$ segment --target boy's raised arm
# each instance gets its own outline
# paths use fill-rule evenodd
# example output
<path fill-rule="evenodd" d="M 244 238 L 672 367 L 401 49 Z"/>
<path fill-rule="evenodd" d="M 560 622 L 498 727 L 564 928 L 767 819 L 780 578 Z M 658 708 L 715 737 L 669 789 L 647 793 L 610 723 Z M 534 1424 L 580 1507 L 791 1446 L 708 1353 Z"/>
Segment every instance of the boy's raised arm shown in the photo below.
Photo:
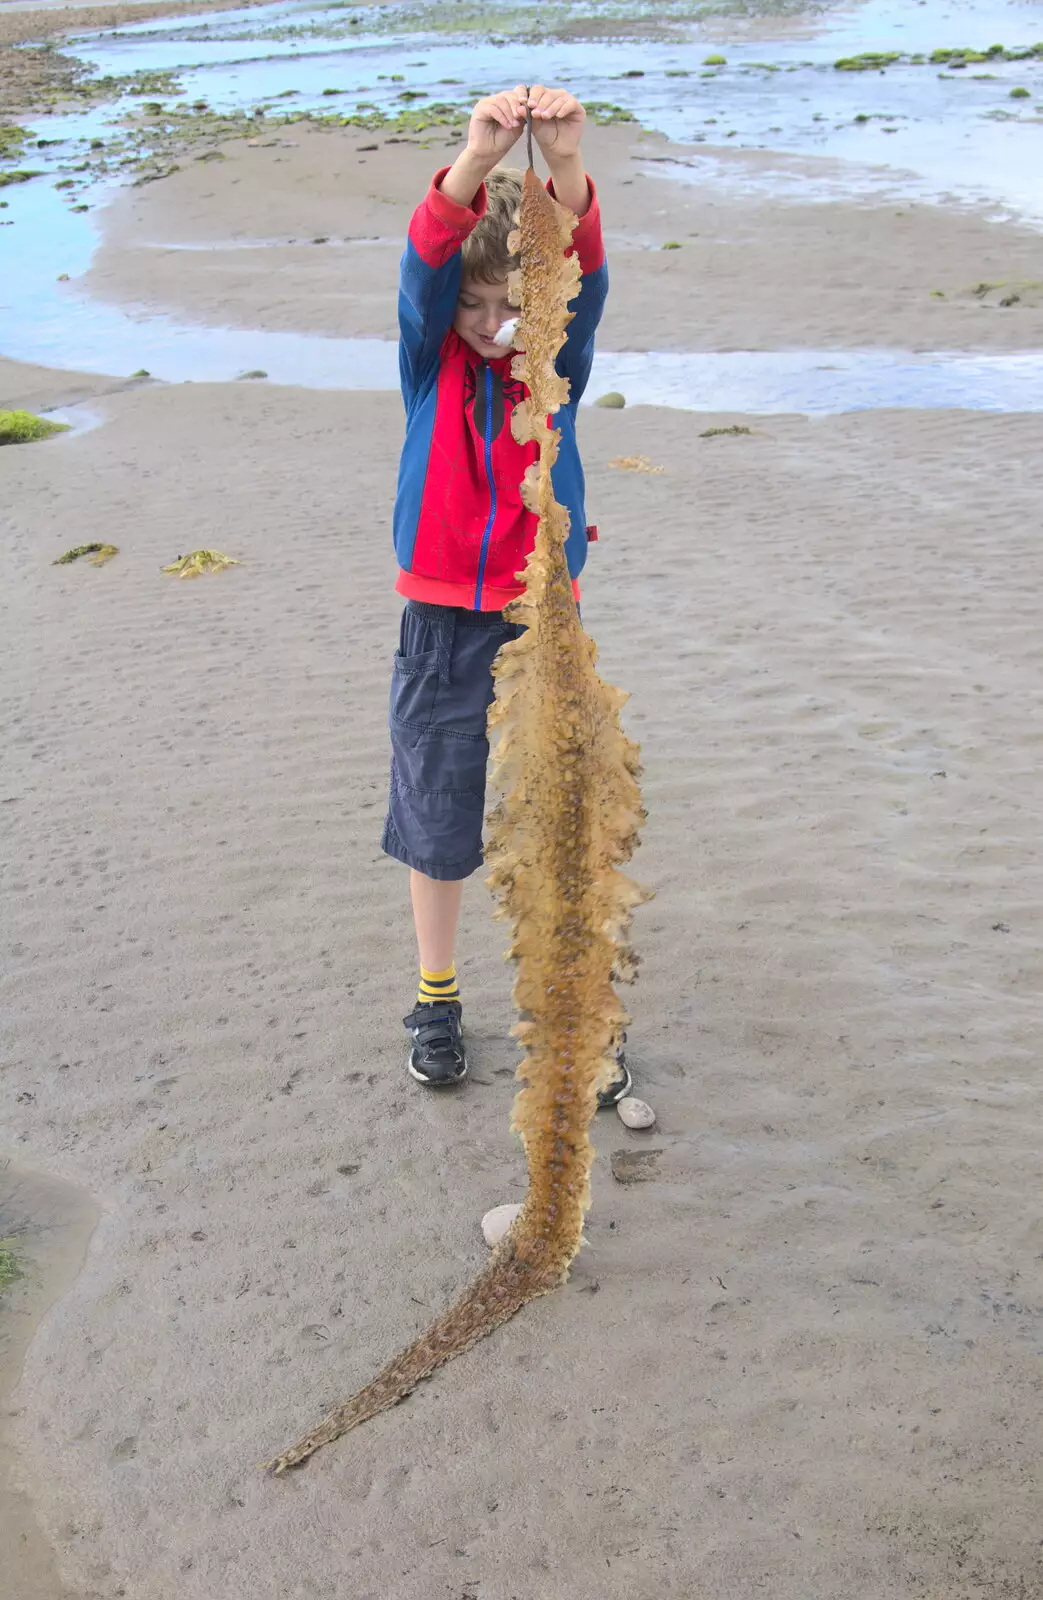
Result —
<path fill-rule="evenodd" d="M 467 144 L 452 166 L 438 173 L 410 223 L 408 243 L 401 262 L 399 302 L 400 368 L 406 404 L 436 364 L 442 343 L 453 321 L 460 282 L 460 248 L 485 211 L 484 179 L 516 143 L 525 125 L 525 87 L 480 100 L 471 115 Z"/>
<path fill-rule="evenodd" d="M 584 278 L 568 340 L 559 357 L 559 367 L 571 380 L 574 400 L 578 400 L 589 377 L 594 337 L 608 288 L 596 192 L 585 171 L 579 148 L 586 112 L 568 91 L 521 85 L 479 101 L 471 115 L 466 146 L 450 167 L 437 173 L 427 194 L 411 219 L 408 243 L 401 262 L 399 302 L 400 370 L 406 407 L 436 369 L 442 343 L 454 320 L 461 277 L 460 248 L 486 211 L 485 178 L 519 141 L 531 110 L 533 135 L 550 169 L 550 192 L 580 219 L 573 241 Z"/>

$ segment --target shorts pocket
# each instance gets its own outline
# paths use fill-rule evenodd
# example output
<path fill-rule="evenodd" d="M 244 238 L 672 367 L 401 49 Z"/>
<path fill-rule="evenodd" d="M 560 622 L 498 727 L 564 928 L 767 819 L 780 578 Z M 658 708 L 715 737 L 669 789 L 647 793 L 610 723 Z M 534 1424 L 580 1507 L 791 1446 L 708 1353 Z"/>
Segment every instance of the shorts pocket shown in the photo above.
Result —
<path fill-rule="evenodd" d="M 390 712 L 392 719 L 411 728 L 423 730 L 429 726 L 433 716 L 439 681 L 437 650 L 432 650 L 413 655 L 404 655 L 400 650 L 395 652 L 390 701 Z"/>

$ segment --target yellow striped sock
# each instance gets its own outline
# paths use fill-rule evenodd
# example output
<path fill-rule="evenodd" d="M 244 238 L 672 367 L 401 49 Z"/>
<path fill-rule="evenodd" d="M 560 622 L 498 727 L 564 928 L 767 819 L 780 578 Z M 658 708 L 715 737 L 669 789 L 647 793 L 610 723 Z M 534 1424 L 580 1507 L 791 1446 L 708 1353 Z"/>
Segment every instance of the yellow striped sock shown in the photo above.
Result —
<path fill-rule="evenodd" d="M 442 1001 L 458 1001 L 460 998 L 455 963 L 443 971 L 433 972 L 421 966 L 421 972 L 417 1003 L 432 1003 Z"/>

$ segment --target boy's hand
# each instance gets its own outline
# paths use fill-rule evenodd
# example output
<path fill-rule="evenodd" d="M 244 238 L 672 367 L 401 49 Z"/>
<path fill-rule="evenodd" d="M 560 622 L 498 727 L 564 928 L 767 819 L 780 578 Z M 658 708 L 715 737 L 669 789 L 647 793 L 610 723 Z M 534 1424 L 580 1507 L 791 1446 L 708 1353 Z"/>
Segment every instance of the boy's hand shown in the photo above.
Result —
<path fill-rule="evenodd" d="M 567 91 L 536 85 L 530 91 L 524 84 L 478 101 L 471 115 L 467 144 L 441 182 L 441 191 L 459 204 L 469 207 L 487 174 L 515 146 L 525 129 L 528 111 L 532 110 L 533 136 L 546 160 L 554 181 L 556 198 L 581 218 L 590 206 L 590 191 L 578 149 L 586 114 L 582 105 Z"/>
<path fill-rule="evenodd" d="M 529 92 L 527 103 L 532 112 L 533 132 L 534 138 L 549 164 L 566 159 L 578 153 L 586 112 L 581 103 L 567 91 L 536 85 Z"/>
<path fill-rule="evenodd" d="M 474 158 L 488 163 L 489 169 L 504 157 L 513 147 L 520 137 L 526 125 L 526 86 L 518 85 L 514 90 L 507 90 L 479 101 L 472 112 L 468 134 L 468 152 Z"/>

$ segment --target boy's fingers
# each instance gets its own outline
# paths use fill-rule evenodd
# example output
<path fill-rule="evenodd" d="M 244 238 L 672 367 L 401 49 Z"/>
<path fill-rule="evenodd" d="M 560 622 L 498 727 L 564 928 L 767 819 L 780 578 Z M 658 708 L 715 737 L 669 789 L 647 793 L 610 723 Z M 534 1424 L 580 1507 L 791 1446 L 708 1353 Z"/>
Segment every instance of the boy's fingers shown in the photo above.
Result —
<path fill-rule="evenodd" d="M 479 101 L 472 114 L 478 118 L 497 123 L 508 131 L 514 131 L 524 118 L 525 112 L 524 96 L 526 92 L 523 85 L 516 91 L 504 91 Z"/>
<path fill-rule="evenodd" d="M 513 107 L 505 97 L 499 96 L 492 102 L 496 119 L 508 130 L 513 130 L 517 125 L 517 119 Z"/>
<path fill-rule="evenodd" d="M 500 121 L 501 119 L 494 101 L 490 99 L 483 99 L 476 104 L 471 116 L 479 120 Z"/>
<path fill-rule="evenodd" d="M 538 92 L 534 90 L 529 102 L 534 115 L 546 120 L 572 115 L 580 109 L 579 102 L 566 90 L 540 89 Z"/>
<path fill-rule="evenodd" d="M 510 93 L 506 91 L 494 97 L 493 101 L 506 127 L 514 127 L 522 114 L 519 109 L 514 98 Z"/>

